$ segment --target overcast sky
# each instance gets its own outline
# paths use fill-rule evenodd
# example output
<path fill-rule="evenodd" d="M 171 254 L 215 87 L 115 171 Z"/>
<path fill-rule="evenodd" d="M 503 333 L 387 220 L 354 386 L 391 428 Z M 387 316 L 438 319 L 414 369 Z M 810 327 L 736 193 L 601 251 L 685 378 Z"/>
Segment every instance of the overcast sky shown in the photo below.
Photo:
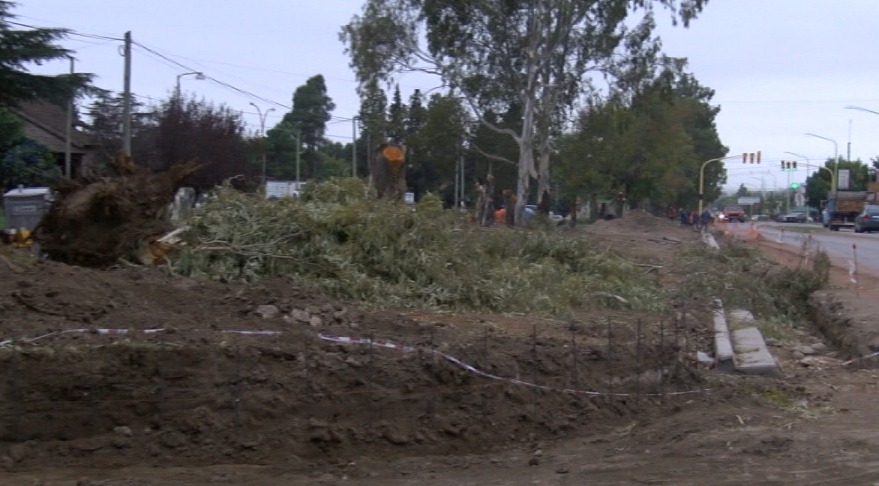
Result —
<path fill-rule="evenodd" d="M 742 183 L 752 189 L 780 187 L 805 180 L 806 170 L 782 173 L 779 161 L 790 160 L 818 165 L 837 154 L 868 163 L 879 154 L 879 51 L 876 39 L 879 15 L 878 0 L 710 0 L 703 14 L 686 29 L 663 26 L 661 31 L 667 55 L 689 58 L 690 70 L 702 85 L 715 90 L 714 104 L 722 109 L 716 120 L 720 138 L 733 154 L 762 151 L 762 164 L 746 164 L 734 159 L 723 162 L 729 172 L 728 188 L 736 189 Z M 123 59 L 120 54 L 121 38 L 129 30 L 133 40 L 132 91 L 145 103 L 169 98 L 179 78 L 182 91 L 243 112 L 250 130 L 260 129 L 259 111 L 264 115 L 266 128 L 273 127 L 290 107 L 293 91 L 310 77 L 321 73 L 327 81 L 328 93 L 337 106 L 327 135 L 344 144 L 352 139 L 352 121 L 359 107 L 354 79 L 337 32 L 361 10 L 361 0 L 147 0 L 20 0 L 12 12 L 21 23 L 44 27 L 64 27 L 83 35 L 72 36 L 62 44 L 76 51 L 76 71 L 97 74 L 95 85 L 121 93 L 123 86 Z M 438 84 L 426 78 L 411 77 L 400 80 L 405 100 L 413 89 L 429 90 Z M 58 62 L 34 68 L 35 72 L 66 73 L 70 63 Z M 195 75 L 179 75 L 198 70 L 214 79 L 199 80 Z M 846 108 L 850 105 L 874 111 L 878 114 Z M 669 16 L 660 12 L 658 19 L 665 24 Z"/>

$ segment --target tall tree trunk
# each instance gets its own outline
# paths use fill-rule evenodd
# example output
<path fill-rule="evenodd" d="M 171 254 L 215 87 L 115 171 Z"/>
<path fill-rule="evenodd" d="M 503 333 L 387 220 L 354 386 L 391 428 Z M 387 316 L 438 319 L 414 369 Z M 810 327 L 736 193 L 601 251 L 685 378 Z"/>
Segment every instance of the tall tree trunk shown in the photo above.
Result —
<path fill-rule="evenodd" d="M 552 197 L 551 185 L 550 184 L 550 154 L 547 145 L 542 144 L 541 150 L 538 155 L 538 192 L 541 204 L 549 204 Z M 548 198 L 546 202 L 544 202 L 544 198 Z M 548 207 L 546 209 L 548 212 Z"/>

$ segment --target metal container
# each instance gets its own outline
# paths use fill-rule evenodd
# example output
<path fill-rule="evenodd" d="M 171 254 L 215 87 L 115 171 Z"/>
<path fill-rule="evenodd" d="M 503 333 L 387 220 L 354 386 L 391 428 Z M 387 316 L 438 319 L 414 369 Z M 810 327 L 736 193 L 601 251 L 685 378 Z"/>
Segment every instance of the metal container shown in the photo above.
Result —
<path fill-rule="evenodd" d="M 47 187 L 21 187 L 5 192 L 3 199 L 6 224 L 7 228 L 16 229 L 25 228 L 31 231 L 35 228 L 51 203 L 51 190 Z"/>

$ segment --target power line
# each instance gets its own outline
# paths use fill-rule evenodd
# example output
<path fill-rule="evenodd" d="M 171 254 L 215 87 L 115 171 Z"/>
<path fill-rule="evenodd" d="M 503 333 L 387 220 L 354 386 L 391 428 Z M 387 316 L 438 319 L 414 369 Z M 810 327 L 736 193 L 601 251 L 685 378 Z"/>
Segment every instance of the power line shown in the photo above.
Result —
<path fill-rule="evenodd" d="M 288 106 L 263 97 L 251 92 L 217 79 L 208 74 L 204 74 L 205 78 L 221 86 L 225 87 L 234 91 L 267 103 L 273 105 L 289 110 L 292 109 Z M 132 44 L 137 46 L 154 55 L 182 69 L 189 71 L 198 71 L 197 69 L 182 63 L 163 54 L 136 41 L 132 41 Z"/>

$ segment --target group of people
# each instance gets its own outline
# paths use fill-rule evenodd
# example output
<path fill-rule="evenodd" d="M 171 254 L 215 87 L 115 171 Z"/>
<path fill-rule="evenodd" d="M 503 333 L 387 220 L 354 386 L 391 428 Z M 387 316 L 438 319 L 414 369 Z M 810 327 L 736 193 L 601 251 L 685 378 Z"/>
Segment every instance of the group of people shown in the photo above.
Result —
<path fill-rule="evenodd" d="M 682 226 L 694 226 L 698 229 L 705 229 L 713 220 L 713 216 L 707 208 L 699 215 L 698 212 L 685 208 L 681 208 L 676 211 L 672 207 L 667 213 L 669 219 L 674 219 L 676 213 Z"/>

